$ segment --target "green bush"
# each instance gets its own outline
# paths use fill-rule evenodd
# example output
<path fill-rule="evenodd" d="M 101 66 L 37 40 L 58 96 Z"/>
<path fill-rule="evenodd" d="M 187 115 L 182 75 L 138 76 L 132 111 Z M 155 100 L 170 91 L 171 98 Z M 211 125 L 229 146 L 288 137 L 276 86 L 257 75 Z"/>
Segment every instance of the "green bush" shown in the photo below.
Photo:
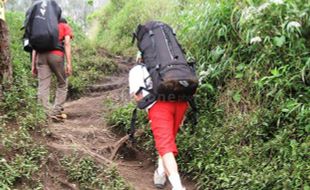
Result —
<path fill-rule="evenodd" d="M 180 145 L 185 153 L 190 148 L 197 151 L 191 152 L 191 157 L 184 156 L 188 161 L 185 167 L 194 172 L 198 176 L 202 173 L 208 174 L 197 178 L 200 188 L 221 189 L 302 189 L 308 187 L 307 178 L 309 168 L 306 163 L 306 144 L 309 144 L 308 132 L 309 124 L 309 104 L 307 100 L 309 96 L 308 84 L 309 76 L 309 44 L 300 31 L 308 27 L 309 15 L 309 4 L 293 1 L 278 4 L 267 1 L 255 4 L 242 3 L 235 1 L 223 2 L 192 5 L 191 10 L 197 10 L 197 14 L 184 14 L 185 19 L 180 20 L 185 32 L 180 31 L 182 39 L 188 50 L 199 60 L 198 67 L 200 74 L 201 84 L 197 98 L 202 111 L 198 131 L 194 137 L 190 137 Z M 191 30 L 199 30 L 192 38 L 185 34 Z M 196 19 L 194 23 L 187 21 Z M 207 150 L 205 155 L 201 150 Z M 187 148 L 189 141 L 191 145 Z"/>
<path fill-rule="evenodd" d="M 112 114 L 108 116 L 108 124 L 110 125 L 114 125 L 115 127 L 120 129 L 120 131 L 126 132 L 130 129 L 130 125 L 131 121 L 132 113 L 136 106 L 134 103 L 131 103 L 127 105 L 122 107 L 117 108 L 114 110 L 112 110 Z M 140 110 L 137 111 L 137 116 L 136 127 L 139 128 L 143 128 L 146 124 L 147 126 L 147 117 L 144 111 Z"/>
<path fill-rule="evenodd" d="M 24 15 L 17 13 L 6 13 L 7 21 L 9 29 L 10 37 L 10 43 L 12 59 L 13 75 L 14 79 L 11 88 L 4 92 L 4 101 L 0 103 L 1 110 L 4 110 L 5 115 L 0 117 L 14 120 L 17 119 L 23 120 L 27 117 L 34 117 L 33 124 L 37 123 L 44 118 L 42 110 L 37 105 L 36 96 L 35 81 L 31 75 L 31 66 L 30 55 L 23 51 L 22 42 L 22 31 L 20 31 L 24 18 Z M 0 120 L 3 122 L 5 120 Z M 31 122 L 28 124 L 31 125 Z"/>
<path fill-rule="evenodd" d="M 158 0 L 150 0 L 146 1 L 142 0 L 128 1 L 112 1 L 102 10 L 104 11 L 99 11 L 89 18 L 94 19 L 100 19 L 100 26 L 100 30 L 96 39 L 100 44 L 109 50 L 114 53 L 121 54 L 131 55 L 135 50 L 131 43 L 132 35 L 138 24 L 139 24 L 151 19 L 160 19 L 172 10 L 175 5 L 172 1 Z M 107 16 L 103 19 L 100 18 Z"/>
<path fill-rule="evenodd" d="M 3 101 L 0 102 L 0 106 L 1 114 L 5 113 L 0 116 L 0 137 L 1 141 L 0 148 L 0 189 L 10 189 L 15 186 L 17 181 L 26 180 L 31 180 L 31 176 L 40 169 L 40 163 L 46 154 L 46 150 L 40 145 L 34 142 L 30 133 L 35 129 L 42 125 L 45 119 L 45 115 L 43 109 L 37 104 L 35 82 L 31 75 L 31 63 L 29 54 L 25 53 L 22 46 L 22 31 L 20 31 L 24 18 L 24 15 L 20 13 L 8 12 L 6 16 L 9 29 L 10 48 L 12 60 L 13 72 L 13 81 L 9 88 L 4 91 Z M 35 183 L 29 188 L 35 188 L 36 183 Z"/>
<path fill-rule="evenodd" d="M 116 72 L 118 67 L 114 61 L 110 58 L 108 58 L 103 52 L 105 51 L 102 49 L 96 49 L 86 42 L 80 44 L 79 47 L 74 47 L 73 58 L 73 63 L 74 67 L 73 74 L 69 79 L 69 95 L 72 97 L 78 97 L 86 91 L 88 87 L 105 78 L 106 76 Z"/>
<path fill-rule="evenodd" d="M 131 123 L 133 111 L 136 107 L 135 103 L 132 102 L 124 106 L 119 107 L 119 105 L 118 105 L 110 110 L 110 115 L 109 113 L 106 117 L 108 122 L 108 125 L 113 126 L 113 130 L 118 133 L 125 134 L 130 131 L 131 127 Z M 151 128 L 148 122 L 147 115 L 147 113 L 143 110 L 137 109 L 137 118 L 135 124 L 135 131 L 139 130 L 144 132 L 139 136 L 137 136 L 135 132 L 134 138 L 137 142 L 137 147 L 138 147 L 145 152 L 146 151 L 147 151 L 154 155 L 157 154 L 155 150 L 154 143 L 151 131 Z M 156 159 L 155 155 L 153 158 Z"/>
<path fill-rule="evenodd" d="M 77 181 L 79 184 L 80 188 L 85 190 L 89 189 L 111 189 L 128 190 L 129 188 L 125 183 L 123 179 L 119 175 L 116 169 L 111 167 L 112 168 L 105 168 L 102 166 L 96 164 L 92 159 L 88 158 L 65 157 L 61 161 L 61 163 L 64 167 L 68 174 L 70 180 Z"/>

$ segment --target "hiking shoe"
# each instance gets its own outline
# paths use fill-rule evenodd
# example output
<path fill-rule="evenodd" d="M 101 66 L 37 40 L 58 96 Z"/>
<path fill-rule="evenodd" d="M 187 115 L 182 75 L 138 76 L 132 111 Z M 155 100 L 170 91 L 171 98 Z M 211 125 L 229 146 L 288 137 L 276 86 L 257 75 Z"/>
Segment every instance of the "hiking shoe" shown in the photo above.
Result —
<path fill-rule="evenodd" d="M 157 168 L 154 173 L 154 184 L 156 188 L 163 189 L 165 185 L 166 181 L 166 177 L 165 173 L 161 174 L 158 173 Z"/>
<path fill-rule="evenodd" d="M 67 115 L 63 113 L 62 114 L 56 115 L 50 115 L 49 118 L 53 120 L 51 121 L 60 122 L 64 122 L 65 119 L 67 119 Z"/>

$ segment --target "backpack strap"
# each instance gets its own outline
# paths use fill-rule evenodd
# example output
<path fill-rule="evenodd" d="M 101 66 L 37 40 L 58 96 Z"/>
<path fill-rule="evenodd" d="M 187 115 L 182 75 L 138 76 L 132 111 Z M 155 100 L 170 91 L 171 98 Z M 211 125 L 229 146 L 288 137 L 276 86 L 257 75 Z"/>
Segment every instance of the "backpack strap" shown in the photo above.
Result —
<path fill-rule="evenodd" d="M 197 125 L 198 121 L 197 120 L 197 112 L 198 112 L 196 104 L 194 97 L 192 97 L 188 99 L 189 104 L 191 108 L 193 111 L 193 124 L 194 126 Z M 191 132 L 192 134 L 192 131 Z"/>
<path fill-rule="evenodd" d="M 132 43 L 131 41 L 132 45 L 135 43 L 135 38 L 136 40 L 137 36 L 135 32 L 133 32 L 132 35 Z"/>
<path fill-rule="evenodd" d="M 129 137 L 129 140 L 134 143 L 135 141 L 134 135 L 135 133 L 135 125 L 137 118 L 137 107 L 133 110 L 132 115 L 131 121 L 130 128 L 127 133 L 128 133 Z"/>
<path fill-rule="evenodd" d="M 155 51 L 156 45 L 155 47 L 156 43 L 155 45 L 154 32 L 151 30 L 148 31 L 152 44 L 152 47 Z"/>
<path fill-rule="evenodd" d="M 139 24 L 136 31 L 136 37 L 138 41 L 141 41 L 145 33 L 149 32 L 149 30 L 146 26 Z"/>

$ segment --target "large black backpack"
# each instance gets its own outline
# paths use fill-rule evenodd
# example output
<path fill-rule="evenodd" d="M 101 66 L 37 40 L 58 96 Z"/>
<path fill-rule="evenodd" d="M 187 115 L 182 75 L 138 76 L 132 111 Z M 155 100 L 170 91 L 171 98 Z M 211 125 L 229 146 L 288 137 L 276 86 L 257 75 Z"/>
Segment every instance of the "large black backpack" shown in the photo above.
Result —
<path fill-rule="evenodd" d="M 26 18 L 24 24 L 25 31 L 24 38 L 24 51 L 30 51 L 34 49 L 39 52 L 43 52 L 57 49 L 62 50 L 61 44 L 59 43 L 58 36 L 59 36 L 58 29 L 58 24 L 61 17 L 61 9 L 57 3 L 53 0 L 39 0 L 32 5 L 26 12 Z"/>
<path fill-rule="evenodd" d="M 144 25 L 139 25 L 133 35 L 133 43 L 136 38 L 137 40 L 137 45 L 142 54 L 143 62 L 150 74 L 152 81 L 152 86 L 150 89 L 146 88 L 141 88 L 137 93 L 141 90 L 146 90 L 151 93 L 138 102 L 138 108 L 143 109 L 147 107 L 155 101 L 159 99 L 164 100 L 184 100 L 188 101 L 194 113 L 193 120 L 194 126 L 197 122 L 196 115 L 197 110 L 193 96 L 198 86 L 198 79 L 195 72 L 193 62 L 191 63 L 187 62 L 184 51 L 176 38 L 175 34 L 170 26 L 162 22 L 156 21 L 146 22 Z M 130 139 L 134 142 L 135 124 L 137 117 L 137 108 L 135 108 L 133 112 L 129 131 L 128 132 Z"/>
<path fill-rule="evenodd" d="M 198 85 L 198 80 L 193 65 L 188 63 L 185 57 L 185 53 L 178 41 L 175 34 L 170 26 L 162 22 L 156 21 L 152 21 L 138 26 L 134 34 L 134 38 L 137 39 L 137 44 L 138 48 L 142 53 L 143 62 L 144 62 L 152 80 L 152 86 L 151 93 L 156 96 L 157 99 L 172 100 L 176 100 L 185 99 L 192 96 L 195 92 Z"/>

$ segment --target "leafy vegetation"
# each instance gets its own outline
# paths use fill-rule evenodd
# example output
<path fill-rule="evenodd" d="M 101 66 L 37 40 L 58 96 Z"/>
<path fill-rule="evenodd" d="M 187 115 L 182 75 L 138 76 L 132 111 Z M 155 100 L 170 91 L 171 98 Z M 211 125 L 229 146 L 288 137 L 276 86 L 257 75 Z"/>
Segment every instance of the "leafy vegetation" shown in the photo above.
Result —
<path fill-rule="evenodd" d="M 199 123 L 196 127 L 187 123 L 178 140 L 180 152 L 179 162 L 182 170 L 194 176 L 198 184 L 199 189 L 309 189 L 309 180 L 310 170 L 308 162 L 309 152 L 310 107 L 309 100 L 310 96 L 309 85 L 310 75 L 309 36 L 310 6 L 309 2 L 288 0 L 268 1 L 217 1 L 187 0 L 185 1 L 173 1 L 175 5 L 172 13 L 163 8 L 158 15 L 155 11 L 149 18 L 162 20 L 172 25 L 177 31 L 178 37 L 187 51 L 187 55 L 197 60 L 196 68 L 201 82 L 196 97 L 199 108 Z M 129 31 L 133 30 L 138 23 L 147 21 L 144 10 L 153 10 L 146 7 L 139 7 L 147 5 L 149 1 L 142 5 L 137 5 L 140 9 L 127 9 L 131 3 L 136 2 L 132 0 L 124 3 L 121 9 L 113 13 L 114 17 L 103 23 L 101 34 L 108 32 L 113 36 L 120 34 L 125 34 L 124 40 L 130 41 Z M 129 43 L 119 47 L 117 43 L 106 42 L 108 48 L 126 54 L 133 51 Z M 119 20 L 118 27 L 108 27 L 119 18 L 135 18 L 138 14 L 140 19 L 127 19 L 131 24 L 123 29 L 124 24 Z M 127 124 L 131 116 L 125 114 L 120 117 L 125 120 L 116 122 Z M 112 116 L 122 115 L 117 110 Z M 112 0 L 109 6 L 117 6 Z"/>
<path fill-rule="evenodd" d="M 21 38 L 22 34 L 19 29 L 22 24 L 24 17 L 22 14 L 12 13 L 8 13 L 6 16 L 9 27 L 11 46 L 12 62 L 14 79 L 10 89 L 4 92 L 4 101 L 0 101 L 0 108 L 1 112 L 0 121 L 0 137 L 1 141 L 0 148 L 0 189 L 9 189 L 14 186 L 15 183 L 23 179 L 32 180 L 32 175 L 39 170 L 41 160 L 43 159 L 47 152 L 43 146 L 33 141 L 31 133 L 41 125 L 43 125 L 45 119 L 45 115 L 41 107 L 37 105 L 35 87 L 35 82 L 31 76 L 30 60 L 28 55 L 22 51 L 22 43 Z M 35 188 L 40 186 L 40 183 L 34 182 L 32 187 L 28 188 Z"/>
<path fill-rule="evenodd" d="M 106 55 L 106 51 L 102 48 L 98 48 L 94 45 L 90 39 L 86 37 L 82 29 L 79 25 L 69 18 L 69 25 L 73 28 L 74 37 L 72 41 L 72 53 L 73 75 L 69 79 L 69 97 L 74 98 L 79 97 L 86 92 L 88 87 L 96 82 L 101 80 L 108 75 L 113 73 L 117 71 L 117 66 L 111 58 Z"/>
<path fill-rule="evenodd" d="M 103 46 L 111 51 L 111 52 L 119 54 L 120 53 L 131 55 L 133 54 L 135 50 L 131 43 L 132 35 L 138 22 L 142 22 L 146 20 L 153 19 L 158 19 L 162 17 L 166 14 L 173 11 L 173 7 L 175 7 L 175 2 L 171 1 L 159 0 L 150 0 L 146 1 L 142 0 L 128 1 L 120 0 L 112 0 L 108 5 L 104 7 L 102 11 L 95 12 L 94 14 L 89 17 L 91 21 L 100 19 L 99 23 L 102 30 L 92 35 L 97 35 L 96 41 L 99 42 L 98 46 Z"/>
<path fill-rule="evenodd" d="M 132 102 L 128 103 L 130 104 L 124 105 L 118 105 L 110 106 L 109 109 L 109 113 L 112 113 L 105 116 L 108 122 L 107 124 L 111 126 L 113 126 L 113 130 L 117 133 L 125 134 L 131 131 L 131 120 L 133 111 L 136 107 L 136 105 Z M 138 109 L 137 112 L 137 118 L 135 124 L 136 131 L 139 130 L 143 130 L 143 134 L 137 136 L 135 132 L 134 139 L 136 142 L 137 147 L 142 151 L 144 152 L 148 152 L 154 156 L 152 159 L 155 160 L 155 156 L 157 153 L 155 151 L 154 142 L 149 139 L 153 139 L 151 132 L 150 127 L 148 123 L 147 116 L 146 112 Z M 107 102 L 105 102 L 105 105 L 107 105 Z"/>
<path fill-rule="evenodd" d="M 106 57 L 104 49 L 96 49 L 87 43 L 75 45 L 74 51 L 74 55 L 73 60 L 74 68 L 73 75 L 69 79 L 69 92 L 71 97 L 78 97 L 86 91 L 88 87 L 98 81 L 104 79 L 107 75 L 111 75 L 113 73 L 117 71 L 117 66 L 114 61 L 110 58 Z"/>
<path fill-rule="evenodd" d="M 95 163 L 92 159 L 88 158 L 81 158 L 79 159 L 75 157 L 66 157 L 61 160 L 62 165 L 63 165 L 68 173 L 70 179 L 79 182 L 80 186 L 80 189 L 85 190 L 90 189 L 88 190 L 95 189 L 109 189 L 128 190 L 130 189 L 125 183 L 123 179 L 119 177 L 119 174 L 115 168 L 105 168 Z"/>
<path fill-rule="evenodd" d="M 130 126 L 131 120 L 129 119 L 132 115 L 132 111 L 136 108 L 135 107 L 134 103 L 131 103 L 125 106 L 111 109 L 112 112 L 113 110 L 113 114 L 108 116 L 108 124 L 110 125 L 114 125 L 117 127 L 119 127 L 120 131 L 124 132 L 125 134 L 129 129 L 130 131 Z M 145 113 L 146 112 L 140 111 L 138 109 L 137 116 L 137 120 L 135 124 L 136 124 L 137 128 L 140 128 L 145 126 L 146 124 L 147 126 L 147 117 Z"/>

